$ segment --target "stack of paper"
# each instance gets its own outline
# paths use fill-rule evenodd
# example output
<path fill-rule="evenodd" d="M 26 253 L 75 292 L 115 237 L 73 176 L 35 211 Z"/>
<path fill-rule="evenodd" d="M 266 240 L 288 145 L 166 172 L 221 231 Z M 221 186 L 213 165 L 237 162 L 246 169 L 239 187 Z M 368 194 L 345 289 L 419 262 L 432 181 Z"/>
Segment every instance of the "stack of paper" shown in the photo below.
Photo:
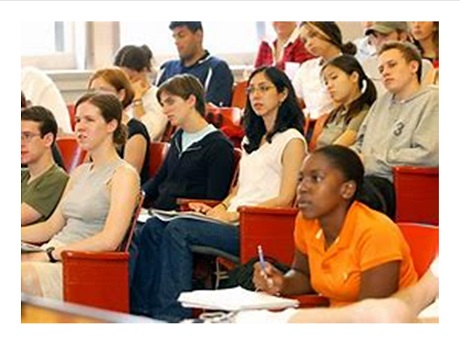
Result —
<path fill-rule="evenodd" d="M 298 306 L 299 302 L 293 299 L 283 298 L 270 295 L 260 292 L 255 292 L 247 290 L 241 287 L 236 287 L 234 288 L 215 290 L 199 290 L 181 293 L 178 300 L 184 307 L 190 307 L 203 309 L 218 310 L 234 311 L 256 309 L 281 309 Z"/>

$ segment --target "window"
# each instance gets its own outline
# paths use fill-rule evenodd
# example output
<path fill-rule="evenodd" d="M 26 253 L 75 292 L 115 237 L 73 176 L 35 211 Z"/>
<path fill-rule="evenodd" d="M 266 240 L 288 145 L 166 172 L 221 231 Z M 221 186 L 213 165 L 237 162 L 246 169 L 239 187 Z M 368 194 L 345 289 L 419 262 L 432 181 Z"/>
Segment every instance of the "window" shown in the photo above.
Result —
<path fill-rule="evenodd" d="M 21 47 L 22 65 L 32 65 L 44 69 L 69 69 L 77 67 L 75 52 L 76 32 L 76 26 L 74 22 L 21 22 Z"/>
<path fill-rule="evenodd" d="M 224 59 L 231 65 L 252 65 L 259 43 L 259 38 L 264 30 L 265 22 L 213 22 L 203 22 L 204 40 L 204 47 L 209 50 L 211 54 L 216 55 Z M 151 49 L 155 59 L 158 64 L 166 60 L 177 57 L 177 53 L 169 26 L 169 22 L 120 22 L 120 47 L 129 44 L 139 45 L 146 44 Z"/>

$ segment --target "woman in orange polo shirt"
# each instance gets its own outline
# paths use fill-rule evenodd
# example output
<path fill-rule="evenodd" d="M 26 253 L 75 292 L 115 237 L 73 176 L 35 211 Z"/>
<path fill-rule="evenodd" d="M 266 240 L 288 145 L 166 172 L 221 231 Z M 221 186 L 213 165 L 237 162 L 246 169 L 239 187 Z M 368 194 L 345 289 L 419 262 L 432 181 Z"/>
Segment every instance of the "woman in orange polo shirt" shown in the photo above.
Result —
<path fill-rule="evenodd" d="M 364 168 L 358 155 L 346 147 L 335 145 L 330 145 L 317 150 L 305 159 L 302 167 L 298 189 L 298 201 L 300 212 L 297 217 L 294 235 L 296 248 L 292 268 L 284 275 L 267 262 L 263 270 L 260 264 L 256 264 L 253 280 L 257 288 L 272 294 L 294 295 L 312 293 L 318 293 L 330 299 L 331 306 L 341 306 L 367 298 L 376 298 L 389 296 L 401 288 L 414 284 L 418 280 L 410 255 L 409 248 L 396 224 L 383 214 L 371 209 L 356 199 L 363 182 Z"/>

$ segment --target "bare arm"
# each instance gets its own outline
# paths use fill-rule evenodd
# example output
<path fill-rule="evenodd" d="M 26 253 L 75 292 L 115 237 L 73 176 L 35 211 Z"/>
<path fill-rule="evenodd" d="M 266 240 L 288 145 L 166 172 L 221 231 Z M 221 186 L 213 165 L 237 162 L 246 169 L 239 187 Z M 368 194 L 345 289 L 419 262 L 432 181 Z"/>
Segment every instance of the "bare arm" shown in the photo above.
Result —
<path fill-rule="evenodd" d="M 144 164 L 145 155 L 147 148 L 148 144 L 143 136 L 138 134 L 131 137 L 126 143 L 124 150 L 124 159 L 135 168 L 139 175 Z"/>
<path fill-rule="evenodd" d="M 24 226 L 32 223 L 36 221 L 41 218 L 42 215 L 35 209 L 26 203 L 22 202 L 21 205 L 21 226 Z"/>
<path fill-rule="evenodd" d="M 280 191 L 277 197 L 267 200 L 257 206 L 270 207 L 288 207 L 292 205 L 296 195 L 296 189 L 298 180 L 298 176 L 306 151 L 305 143 L 299 139 L 292 139 L 286 146 L 282 155 L 282 174 Z"/>
<path fill-rule="evenodd" d="M 50 218 L 48 218 L 45 222 L 41 222 L 33 225 L 21 227 L 21 241 L 32 243 L 42 243 L 47 241 L 55 234 L 63 228 L 65 224 L 65 220 L 62 213 L 62 202 L 65 198 L 69 191 L 71 190 L 75 180 L 80 173 L 82 167 L 77 167 L 71 175 L 57 207 L 56 208 Z"/>
<path fill-rule="evenodd" d="M 398 290 L 399 284 L 400 261 L 391 261 L 362 272 L 361 277 L 361 284 L 358 299 L 361 300 L 367 298 L 375 298 L 388 297 Z"/>
<path fill-rule="evenodd" d="M 429 270 L 416 284 L 399 291 L 390 297 L 382 299 L 368 299 L 340 308 L 322 308 L 302 309 L 297 312 L 290 318 L 289 322 L 296 323 L 311 322 L 329 322 L 333 323 L 346 322 L 407 322 L 411 322 L 415 321 L 418 314 L 431 303 L 438 296 L 439 288 L 439 279 Z"/>
<path fill-rule="evenodd" d="M 338 145 L 346 146 L 346 147 L 350 146 L 355 143 L 357 136 L 357 131 L 351 130 L 345 130 L 333 143 L 333 144 Z"/>

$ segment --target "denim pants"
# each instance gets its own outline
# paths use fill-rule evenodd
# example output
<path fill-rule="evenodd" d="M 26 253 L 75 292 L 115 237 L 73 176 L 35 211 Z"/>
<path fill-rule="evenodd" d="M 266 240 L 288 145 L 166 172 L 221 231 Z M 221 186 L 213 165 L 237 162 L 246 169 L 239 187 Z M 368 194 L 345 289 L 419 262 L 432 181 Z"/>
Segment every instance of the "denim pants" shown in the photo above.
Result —
<path fill-rule="evenodd" d="M 239 230 L 237 226 L 180 218 L 167 222 L 163 222 L 156 218 L 150 218 L 136 235 L 137 259 L 131 262 L 133 275 L 130 294 L 131 298 L 131 313 L 145 315 L 158 319 L 174 322 L 191 317 L 191 309 L 183 308 L 177 300 L 182 291 L 192 291 L 193 256 L 190 246 L 195 245 L 210 246 L 224 251 L 234 255 L 239 255 Z"/>

